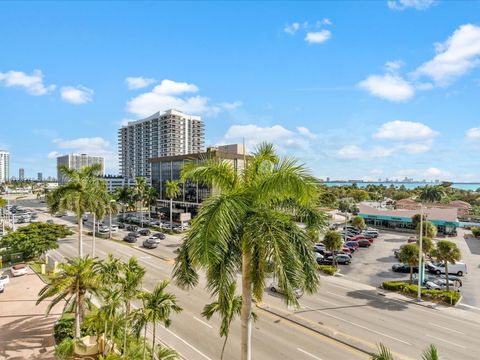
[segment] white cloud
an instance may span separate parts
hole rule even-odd
[[[332,36],[331,31],[325,29],[320,31],[314,32],[308,32],[305,37],[305,41],[309,43],[314,43],[318,44],[323,43],[329,40]]]
[[[162,80],[160,84],[154,87],[151,91],[138,95],[127,102],[127,110],[131,113],[141,117],[145,117],[153,114],[159,111],[164,111],[170,109],[175,109],[194,114],[199,113],[204,113],[212,115],[217,114],[223,110],[233,110],[243,104],[239,101],[231,102],[226,102],[218,104],[210,104],[210,98],[198,95],[188,96],[191,93],[197,93],[199,90],[196,85],[185,82],[177,82],[170,80]]]
[[[388,0],[387,5],[390,9],[395,10],[400,10],[400,11],[404,10],[408,8],[413,8],[417,10],[424,10],[432,6],[436,3],[436,0]]]
[[[479,141],[480,139],[480,127],[476,127],[478,128],[472,128],[468,129],[465,133],[465,138],[469,141]]]
[[[47,94],[55,89],[55,85],[50,85],[46,86],[43,81],[43,75],[42,71],[38,70],[34,70],[31,75],[25,73],[20,71],[14,71],[12,70],[4,73],[0,72],[0,84],[2,84],[6,87],[23,87],[27,93],[31,95],[38,96]]]
[[[387,74],[383,75],[371,75],[357,85],[368,91],[371,95],[383,98],[392,101],[399,102],[408,100],[414,95],[415,91],[412,85],[401,77],[393,74]]]
[[[392,147],[375,146],[370,148],[363,149],[356,145],[346,145],[338,150],[337,154],[340,158],[353,159],[371,159],[378,158],[387,157],[393,154],[394,150]]]
[[[418,122],[396,120],[382,124],[380,128],[372,135],[372,137],[378,139],[395,140],[400,141],[405,140],[409,140],[430,139],[436,136],[438,132],[436,132],[426,125],[422,123]]]
[[[47,155],[48,159],[55,159],[59,156],[62,155],[57,151],[53,151],[51,152]]]
[[[125,80],[129,89],[131,90],[140,89],[148,86],[154,83],[156,79],[141,77],[127,77]]]
[[[325,25],[332,25],[332,21],[330,19],[326,18],[325,17],[322,21],[322,24]]]
[[[262,142],[267,142],[272,143],[279,148],[279,151],[284,152],[285,148],[297,148],[306,149],[315,135],[306,128],[302,127],[297,128],[296,132],[279,125],[268,126],[264,127],[253,124],[249,124],[245,125],[234,125],[229,128],[220,142],[220,144],[237,143],[242,143],[244,139],[248,149],[252,149]]]
[[[401,60],[395,60],[393,61],[387,61],[385,64],[385,69],[386,71],[392,73],[396,73],[403,65],[404,67],[404,62]]]
[[[283,32],[290,34],[290,35],[294,35],[300,28],[300,24],[298,22],[294,22],[294,23],[286,25],[283,30],[285,31]]]
[[[65,86],[60,89],[61,96],[64,101],[74,104],[84,104],[92,101],[92,99],[94,92],[93,90],[88,88],[81,85],[75,87],[71,86]]]
[[[473,68],[480,65],[480,27],[470,24],[461,25],[444,43],[439,43],[435,44],[436,54],[433,59],[421,65],[415,72],[415,76],[425,76],[430,78],[438,85],[442,86],[446,85],[458,77],[466,73]]]

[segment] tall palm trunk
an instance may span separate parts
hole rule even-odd
[[[155,349],[156,331],[156,323],[154,320],[153,325],[153,334],[152,345],[151,356],[151,360],[155,360]]]
[[[96,238],[95,237],[96,231],[95,224],[96,222],[95,213],[93,213],[93,234],[92,251],[92,257],[95,257],[95,242]]]
[[[75,314],[75,337],[76,339],[80,338],[81,335],[80,330],[80,303],[81,299],[80,296],[80,292],[78,282],[77,284],[76,291],[76,295]]]
[[[412,283],[413,275],[413,267],[414,266],[410,265],[410,283]]]
[[[127,334],[130,310],[130,301],[126,302],[125,307],[126,312],[125,313],[125,325],[124,330],[123,349],[123,357],[124,359],[126,355],[127,343]]]
[[[113,313],[112,315],[112,321],[110,339],[111,343],[110,352],[113,352],[114,348],[114,335],[115,317]],[[113,309],[112,313],[114,311]]]
[[[83,256],[83,252],[82,235],[83,229],[82,216],[80,215],[77,217],[78,221],[78,253],[80,258],[84,257]]]
[[[449,283],[448,270],[448,261],[444,261],[445,267],[445,272],[446,286],[448,292],[450,289]]]
[[[143,360],[145,360],[146,356],[146,344],[147,338],[146,340],[147,334],[147,328],[148,324],[146,323],[144,327],[144,331],[143,348]]]
[[[105,355],[106,355],[106,347],[107,341],[108,323],[108,319],[106,316],[105,324],[103,340],[103,345],[102,354]]]
[[[173,212],[172,214],[173,210],[173,198],[170,198],[170,228],[172,231],[173,227]]]
[[[251,253],[247,250],[244,249],[242,256],[242,296],[241,319],[241,360],[251,360],[251,318],[252,296],[251,267]]]
[[[223,360],[224,353],[226,345],[228,338],[228,336],[226,336],[222,347],[221,356],[220,360]]]

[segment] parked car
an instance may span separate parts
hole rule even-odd
[[[283,294],[283,289],[281,289],[276,281],[275,281],[270,284],[269,288],[272,293],[276,293]],[[300,298],[303,294],[303,290],[299,289],[294,289],[295,296],[298,298]]]
[[[54,221],[51,219],[49,219],[45,221],[47,222],[45,223],[50,224],[54,224]]]
[[[100,226],[98,232],[101,233],[109,233],[109,231],[110,231],[108,227],[104,226]]]
[[[165,234],[160,232],[152,234],[152,237],[159,238],[157,239],[164,240],[166,238]]]
[[[335,259],[338,264],[343,264],[347,265],[350,264],[351,260],[351,257],[347,254],[337,253]],[[326,258],[327,260],[331,260],[333,264],[333,256],[327,256]]]
[[[346,230],[356,234],[359,234],[360,232],[361,231],[356,228],[352,226],[345,226],[344,225],[343,230]]]
[[[118,228],[120,229],[124,229],[126,228],[126,224],[122,222],[119,222],[118,224]]]
[[[341,250],[343,253],[352,254],[354,254],[352,253],[356,250],[355,249],[345,246],[343,246]]]
[[[365,247],[367,248],[371,246],[371,244],[370,240],[364,239],[360,239],[358,240],[357,240],[359,247]]]
[[[145,236],[147,236],[151,234],[151,231],[148,229],[142,229],[138,231],[139,234]]]
[[[467,273],[467,268],[465,263],[457,262],[454,264],[449,263],[448,266],[448,273],[451,274],[455,274],[459,276],[462,276]],[[434,273],[438,275],[443,274],[445,274],[445,267],[444,263],[427,263],[427,267],[429,271],[429,272]]]
[[[0,293],[3,293],[5,289],[5,288],[4,284],[0,283]]]
[[[353,248],[355,250],[359,248],[359,244],[358,241],[348,241],[344,243],[344,245],[350,248]]]
[[[417,241],[417,240],[416,236],[411,236],[407,239],[407,243],[416,243]]]
[[[399,259],[399,255],[401,250],[399,249],[395,249],[393,250],[395,258]]]
[[[138,227],[139,226],[133,225],[127,225],[126,230],[129,231],[137,231]]]
[[[16,264],[11,267],[11,272],[14,277],[26,275],[28,270],[27,265],[25,264]]]
[[[446,290],[447,286],[446,287],[447,283],[446,279],[440,279],[440,278],[435,280],[426,282],[426,288],[433,290]],[[458,281],[453,281],[449,279],[448,283],[451,289],[454,289],[462,286]]]
[[[361,235],[363,236],[367,239],[374,239],[378,237],[378,234],[375,234],[367,232],[362,232]]]
[[[137,241],[137,237],[135,236],[128,235],[124,237],[123,240],[130,243],[135,243]]]
[[[141,236],[140,235],[138,232],[132,231],[134,232],[130,232],[126,235],[129,236],[137,238]]]
[[[9,282],[9,276],[5,274],[1,274],[3,275],[0,275],[0,285],[7,285]]]
[[[119,225],[113,224],[110,226],[112,232],[117,232],[119,227],[117,226]]]
[[[392,265],[392,269],[394,272],[409,273],[410,273],[410,266],[407,264],[400,263]],[[414,266],[413,269],[413,273],[418,273],[418,266]]]
[[[158,240],[155,238],[149,238],[143,241],[143,247],[150,249],[153,249],[158,247]]]
[[[326,249],[324,245],[322,244],[324,243],[318,243],[314,245],[314,251],[316,252],[325,251]]]

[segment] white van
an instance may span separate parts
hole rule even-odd
[[[449,263],[448,266],[448,273],[451,274],[455,274],[459,276],[462,276],[467,273],[467,268],[465,263],[457,262],[454,264]],[[433,264],[431,263],[427,265],[429,271],[438,275],[441,274],[445,274],[445,267],[444,263],[439,263]]]

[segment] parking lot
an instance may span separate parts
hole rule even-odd
[[[38,292],[45,285],[40,278],[29,268],[27,275],[16,277],[12,277],[10,271],[5,271],[5,274],[10,275],[9,283],[5,287],[5,291],[0,294],[0,359],[21,360],[46,359],[55,359],[54,354],[53,325],[55,321],[61,313],[63,304],[61,303],[54,307],[48,317],[45,317],[45,311],[48,301],[35,306]]]
[[[391,270],[393,264],[399,263],[399,260],[394,257],[394,250],[407,243],[407,238],[413,234],[384,231],[380,230],[380,235],[374,241],[370,248],[360,248],[355,251],[350,265],[339,265],[340,272],[345,278],[356,282],[363,283],[378,287],[383,281],[400,280],[408,280],[410,274],[395,272]],[[458,236],[448,238],[448,240],[454,241],[462,251],[462,261],[467,264],[468,274],[462,277],[463,286],[460,289],[463,297],[461,303],[469,306],[480,307],[480,284],[478,281],[480,274],[480,240],[471,238],[468,235],[464,238],[467,232],[460,230]]]

